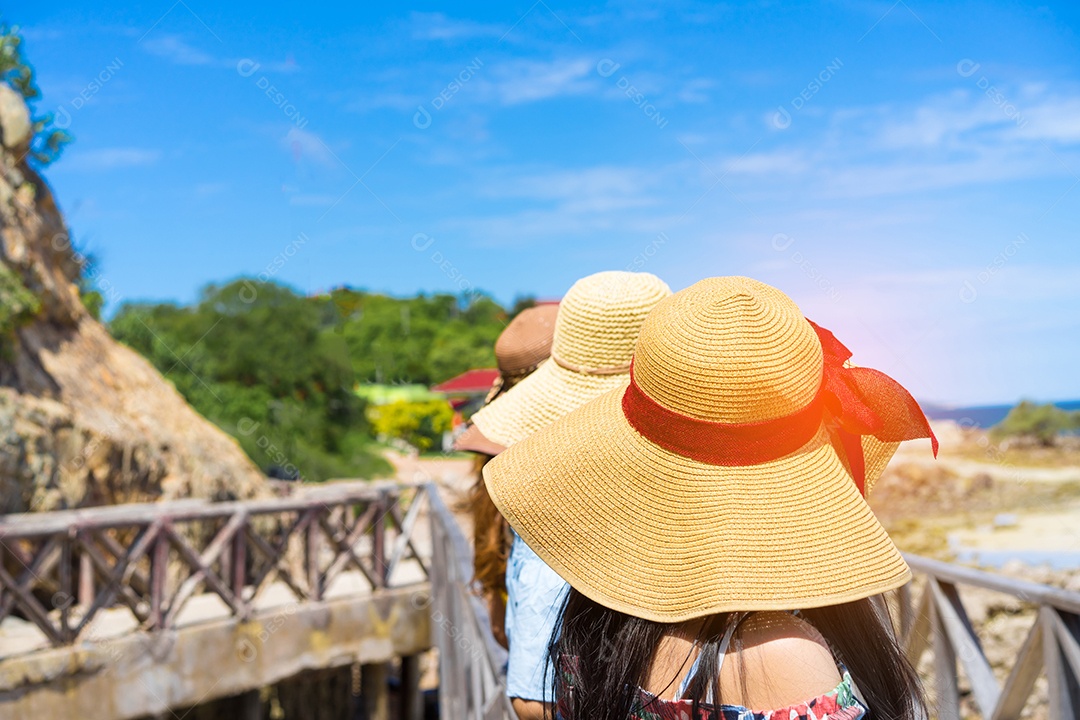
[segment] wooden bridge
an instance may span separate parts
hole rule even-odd
[[[420,655],[437,647],[440,716],[449,719],[515,720],[502,684],[505,653],[492,638],[483,606],[471,591],[471,548],[433,485],[345,483],[305,489],[294,496],[258,501],[215,503],[188,501],[1,517],[0,522],[0,718],[36,720],[73,717],[88,720],[183,716],[185,709],[231,698],[231,716],[244,720],[268,717],[263,689],[315,670],[359,668],[352,692],[368,719],[421,718]],[[1040,705],[1044,718],[1080,718],[1080,595],[909,555],[918,580],[888,599],[902,644],[928,677],[935,718],[1019,718],[1026,705]],[[1016,637],[1015,660],[1007,668],[991,666],[962,599],[970,588],[999,593],[1022,605],[1031,621],[1026,637]],[[387,690],[391,665],[398,690],[393,700]]]

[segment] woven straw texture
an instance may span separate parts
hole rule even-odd
[[[902,585],[911,577],[905,562],[866,504],[824,427],[802,449],[760,465],[728,467],[697,462],[656,446],[631,427],[623,415],[621,401],[628,377],[619,386],[517,444],[487,465],[484,474],[492,499],[522,537],[547,563],[578,590],[606,606],[647,619],[671,622],[727,611],[815,607],[864,598]],[[643,325],[635,357],[635,378],[647,395],[678,413],[721,422],[753,422],[788,415],[812,400],[821,381],[822,355],[813,330],[791,299],[771,287],[747,278],[713,278],[699,283],[660,303]],[[896,446],[865,442],[868,478],[877,478]]]
[[[551,351],[558,306],[553,304],[548,304],[525,309],[510,322],[497,339],[494,348],[497,365],[501,373],[512,378],[532,371],[544,360],[548,357]]]
[[[626,376],[639,332],[647,315],[662,300],[672,294],[664,282],[652,274],[610,271],[595,274],[580,280],[573,285],[559,305],[550,359],[528,377],[475,414],[472,419],[475,426],[491,441],[509,447],[588,401],[619,385]]]
[[[472,452],[493,457],[499,454],[507,448],[491,441],[474,425],[470,425],[456,440],[454,446],[454,450],[462,452]]]

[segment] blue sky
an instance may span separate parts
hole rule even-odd
[[[24,4],[6,20],[22,27],[43,95],[38,111],[55,111],[77,141],[46,173],[79,245],[96,256],[111,308],[133,300],[192,300],[204,283],[260,273],[310,293],[344,284],[397,294],[484,289],[505,302],[522,293],[556,298],[582,275],[611,268],[653,271],[677,290],[711,275],[746,274],[778,286],[856,351],[855,360],[897,376],[922,401],[963,404],[1080,398],[1080,24],[1075,4],[881,2],[565,4],[558,0],[379,8],[361,2],[335,6],[163,0],[114,8],[56,2]]]

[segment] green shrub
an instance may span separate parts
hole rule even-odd
[[[6,348],[12,334],[16,328],[33,318],[40,310],[40,301],[22,282],[20,278],[5,265],[0,262],[0,348]]]

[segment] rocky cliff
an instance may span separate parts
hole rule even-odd
[[[189,407],[173,387],[145,359],[113,340],[104,327],[89,314],[80,299],[78,284],[84,259],[73,249],[69,234],[47,184],[25,161],[33,129],[21,94],[0,83],[0,381],[0,514],[179,497],[224,499],[266,495],[266,480],[233,440]]]

